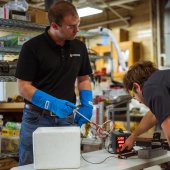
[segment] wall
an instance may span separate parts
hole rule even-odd
[[[153,56],[152,37],[152,27],[150,17],[150,1],[146,0],[142,0],[140,6],[137,6],[131,13],[133,19],[132,19],[130,27],[127,28],[128,31],[129,29],[129,40],[134,41],[141,42],[142,46],[142,51],[143,59],[148,60],[153,60]]]
[[[15,96],[19,94],[18,92],[17,83],[15,82],[0,82],[0,101],[7,101],[8,98],[11,97]]]

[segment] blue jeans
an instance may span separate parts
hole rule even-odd
[[[23,111],[23,116],[22,121],[20,134],[19,153],[19,165],[25,165],[33,163],[33,151],[32,136],[33,132],[39,127],[48,127],[65,126],[73,126],[74,124],[74,120],[73,115],[65,119],[61,119],[59,118],[46,115],[41,115],[37,112],[35,111],[29,110],[25,108]]]

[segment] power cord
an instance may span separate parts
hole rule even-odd
[[[108,148],[105,148],[108,153],[113,154],[115,153],[110,151],[111,145],[110,143],[108,146]]]
[[[114,158],[118,158],[118,157],[113,155],[111,156],[106,157],[105,159],[99,162],[93,162],[86,159],[84,157],[82,154],[82,153],[81,151],[81,156],[83,160],[89,163],[94,164],[102,164],[104,162],[108,159],[112,157]],[[81,141],[81,145],[83,140],[83,138]],[[105,150],[107,151],[106,147]],[[97,138],[96,139],[97,141]],[[113,153],[112,152],[112,154],[113,154]]]
[[[86,160],[83,156],[81,152],[81,156],[83,160],[89,163],[94,164],[101,164],[107,160],[107,159],[112,157],[117,158],[118,158],[118,157],[111,155],[113,156],[109,156],[105,158],[105,159],[100,162],[93,162]]]

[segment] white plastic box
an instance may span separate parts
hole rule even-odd
[[[80,128],[78,127],[41,127],[43,128],[38,128],[33,134],[33,142],[34,162],[34,169],[54,169],[61,168],[65,169],[69,168],[73,168],[75,169],[80,167]]]

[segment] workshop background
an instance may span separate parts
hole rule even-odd
[[[114,121],[116,129],[126,129],[132,132],[137,126],[139,122],[148,109],[143,105],[131,99],[123,88],[121,83],[124,74],[133,63],[142,60],[148,60],[152,61],[161,69],[170,68],[170,60],[168,44],[170,44],[170,29],[169,25],[170,5],[170,0],[80,0],[72,0],[71,2],[79,9],[87,7],[92,7],[100,10],[98,14],[81,17],[80,31],[77,38],[85,42],[88,48],[91,65],[93,69],[93,74],[91,83],[93,88],[93,99],[94,107],[92,120],[98,124],[102,124],[108,120]],[[0,143],[0,151],[2,159],[0,157],[0,170],[6,170],[17,165],[19,133],[22,116],[22,112],[24,105],[22,97],[18,95],[16,80],[14,76],[18,56],[23,43],[35,36],[43,32],[48,23],[47,11],[50,5],[55,0],[15,0],[16,4],[11,4],[12,0],[0,0],[0,128],[1,134]],[[102,141],[95,142],[92,140],[93,132],[92,134],[87,123],[82,129],[86,138],[82,144],[82,152],[87,152],[102,149]],[[158,130],[162,132],[160,127],[155,127],[140,137],[143,138],[152,138],[153,133]],[[77,96],[77,105],[80,99]],[[109,125],[105,124],[106,130]]]

